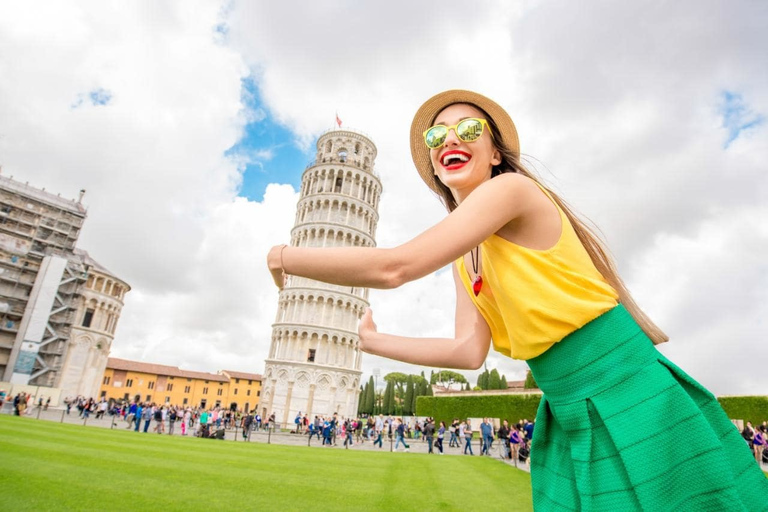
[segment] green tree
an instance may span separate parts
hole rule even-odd
[[[427,394],[427,389],[428,385],[426,379],[424,379],[419,381],[419,382],[415,384],[415,389],[411,408],[412,414],[416,414],[416,400],[419,396],[423,396]]]
[[[488,388],[489,382],[489,373],[486,368],[486,370],[478,376],[478,378],[476,386],[477,387],[483,390],[490,389]]]
[[[488,389],[496,390],[501,389],[501,379],[498,371],[494,368],[490,373]]]
[[[368,391],[366,399],[366,414],[373,414],[376,403],[376,391],[373,376],[370,376],[368,384]]]
[[[538,387],[533,376],[531,371],[529,370],[528,370],[525,381],[524,385],[524,389],[537,389]]]
[[[384,380],[388,383],[392,380],[394,388],[394,393],[393,397],[396,397],[402,399],[405,393],[405,388],[408,376],[406,374],[399,372],[393,372],[384,376]]]
[[[436,385],[435,384],[447,387],[454,383],[458,383],[462,384],[467,383],[466,378],[460,373],[449,370],[442,370],[437,373],[433,373],[430,378],[430,384]],[[463,389],[463,386],[460,388]]]
[[[407,379],[405,395],[403,402],[403,415],[412,415],[412,405],[414,401],[414,384],[413,377],[409,375]]]
[[[506,379],[505,375],[502,375],[501,380],[501,389],[506,390],[508,389],[508,383]]]
[[[388,415],[394,413],[394,381],[388,381],[384,394],[382,408],[382,413]]]
[[[368,409],[373,415],[376,406],[382,407],[377,398],[377,396],[381,394],[377,388],[376,390],[376,385],[373,381],[373,377],[372,376],[368,382]]]
[[[358,401],[358,414],[362,414],[365,413],[366,400],[367,394],[367,387],[368,387],[367,383],[365,387],[361,386],[360,389]]]
[[[467,383],[466,381],[464,390],[468,391],[470,390],[470,386],[468,382]]]

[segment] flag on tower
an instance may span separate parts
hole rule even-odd
[[[338,115],[338,113],[336,113],[336,122],[340,129],[342,122]]]

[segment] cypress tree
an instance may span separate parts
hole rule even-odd
[[[365,387],[361,386],[360,389],[358,401],[358,407],[357,409],[359,414],[365,413],[366,402],[368,385],[366,383]]]
[[[383,413],[388,415],[394,413],[394,386],[392,381],[389,381],[385,390],[382,407]]]
[[[524,385],[524,389],[537,389],[538,387],[533,376],[531,371],[529,370],[528,370]]]
[[[414,399],[414,384],[413,379],[410,374],[407,379],[405,397],[403,403],[403,415],[412,415],[412,406]]]
[[[501,389],[506,390],[508,389],[508,383],[506,379],[505,375],[502,375],[501,382]]]
[[[487,371],[488,370],[486,370],[478,376],[478,380],[476,385],[481,389],[484,390],[488,389],[488,385],[489,375]]]
[[[377,392],[375,384],[372,375],[369,380],[369,394],[367,399],[369,403],[368,404],[368,408],[371,415],[374,411],[374,408],[377,404]]]
[[[488,389],[496,390],[501,388],[501,380],[498,371],[494,368],[490,373],[488,385]]]

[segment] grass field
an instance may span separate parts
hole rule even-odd
[[[3,415],[0,419],[0,500],[3,510],[185,510],[329,510],[532,510],[529,475],[491,458],[345,450],[338,448],[314,448],[221,441],[137,433],[123,429],[115,430],[69,425]]]

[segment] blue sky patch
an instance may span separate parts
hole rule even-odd
[[[238,195],[254,201],[262,201],[266,187],[270,183],[291,184],[297,191],[300,187],[301,177],[306,167],[315,157],[314,146],[310,147],[307,153],[300,149],[292,132],[273,120],[269,112],[262,104],[257,85],[252,77],[242,81],[242,100],[250,119],[244,130],[243,137],[231,148],[226,152],[226,156],[235,160],[243,168],[242,183]]]
[[[103,106],[109,104],[113,96],[111,92],[102,88],[98,88],[86,93],[82,93],[78,94],[76,99],[71,106],[72,110],[81,106],[87,101],[89,102],[94,106]]]
[[[737,139],[743,131],[762,125],[765,121],[765,117],[751,109],[744,101],[741,94],[728,91],[724,91],[721,95],[722,104],[721,102],[720,112],[723,118],[722,126],[728,131],[728,138],[723,147],[727,149],[733,141]]]

